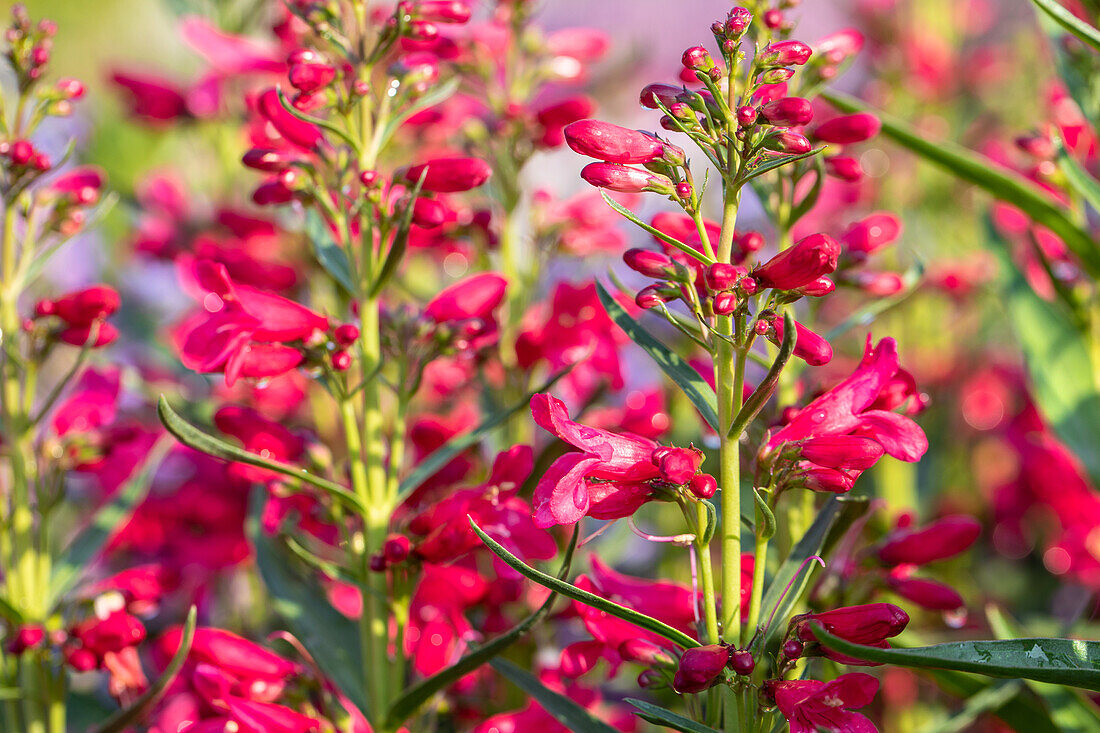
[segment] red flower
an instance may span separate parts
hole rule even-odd
[[[822,276],[831,273],[836,269],[840,252],[840,245],[826,234],[813,234],[798,241],[795,245],[755,268],[752,274],[762,287],[783,290],[791,290],[810,284]]]
[[[879,560],[888,565],[910,564],[921,565],[954,556],[962,552],[975,542],[981,531],[981,524],[974,518],[963,515],[956,515],[942,518],[931,523],[922,528],[897,530],[886,537],[877,553]]]
[[[848,673],[828,683],[816,680],[776,681],[767,681],[765,689],[773,695],[780,711],[787,720],[791,733],[816,733],[820,729],[833,733],[877,733],[877,729],[870,720],[852,709],[866,706],[872,701],[878,689],[878,680],[869,675],[861,673]]]
[[[455,158],[438,158],[409,168],[404,175],[405,181],[415,185],[424,173],[422,190],[442,193],[463,192],[480,186],[491,178],[492,170],[486,161],[475,158],[453,157]]]
[[[577,153],[611,163],[627,164],[646,163],[659,159],[664,155],[664,144],[658,139],[648,134],[609,123],[595,120],[580,120],[565,127],[564,134],[568,146]]]
[[[888,648],[886,639],[896,636],[904,630],[910,619],[906,612],[893,604],[885,603],[869,604],[839,608],[819,613],[802,614],[791,619],[790,626],[791,632],[804,642],[816,642],[812,627],[819,626],[832,635],[857,644]],[[875,666],[879,663],[863,661],[840,654],[823,647],[820,651],[827,657],[841,663],[865,666]]]

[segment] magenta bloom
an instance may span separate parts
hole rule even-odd
[[[832,118],[820,125],[812,132],[815,138],[824,142],[838,144],[852,144],[865,141],[877,135],[881,128],[881,122],[873,115],[866,112]]]
[[[411,167],[404,174],[405,180],[414,185],[419,179],[424,173],[423,190],[441,193],[463,192],[480,186],[491,178],[492,170],[486,162],[476,158],[455,157],[434,159]]]
[[[834,733],[877,733],[877,729],[870,720],[852,709],[864,707],[872,701],[880,683],[874,677],[861,673],[848,673],[828,683],[816,680],[776,681],[766,682],[766,689],[773,694],[778,708],[788,722],[791,733],[816,733],[820,729]]]
[[[760,108],[759,112],[770,124],[781,127],[793,127],[807,124],[813,119],[813,108],[808,100],[798,97],[785,97],[768,103]]]
[[[615,519],[633,514],[651,496],[649,481],[660,477],[660,472],[651,459],[658,444],[646,438],[620,434],[579,424],[570,419],[564,403],[548,394],[535,394],[530,401],[534,421],[541,427],[581,451],[566,454],[555,461],[539,481],[534,493],[536,525],[543,528],[559,524],[574,524],[586,515],[600,519]]]
[[[665,176],[620,164],[601,162],[589,164],[582,169],[581,176],[588,183],[596,187],[623,193],[655,192],[672,194],[673,188],[671,180]]]
[[[800,323],[796,321],[796,341],[794,349],[794,355],[804,360],[811,366],[820,366],[828,363],[832,359],[833,351],[831,346],[826,339]],[[784,337],[784,320],[777,315],[772,320],[776,342],[781,343]]]
[[[264,120],[271,124],[283,139],[296,147],[310,151],[316,150],[325,141],[319,128],[312,124],[299,119],[285,109],[279,99],[276,89],[270,88],[261,94],[257,104],[259,113]]]
[[[773,449],[785,442],[791,442],[813,437],[846,435],[853,434],[872,438],[882,446],[889,455],[905,461],[915,462],[927,451],[927,438],[922,429],[908,417],[897,413],[872,407],[900,370],[896,342],[890,338],[884,338],[872,350],[869,336],[864,356],[859,366],[851,376],[812,402],[799,412],[797,416],[770,438],[766,446]]]
[[[790,625],[791,632],[804,642],[816,642],[812,627],[819,626],[829,633],[853,643],[888,649],[887,639],[899,635],[911,619],[903,609],[888,603],[873,603],[834,609],[820,613],[803,614],[792,618]],[[820,652],[832,660],[845,664],[865,666],[878,666],[878,662],[870,662],[847,656],[822,647]]]
[[[574,122],[564,128],[564,136],[569,147],[577,153],[611,163],[646,163],[661,158],[664,153],[664,144],[656,138],[648,134],[616,125],[611,123],[588,119]]]
[[[812,53],[811,48],[804,43],[794,40],[790,40],[772,43],[762,50],[757,60],[763,65],[802,65],[808,60]]]
[[[799,240],[796,244],[755,268],[752,274],[762,287],[789,290],[807,285],[836,269],[840,252],[840,245],[832,238],[824,234],[813,234]]]
[[[888,535],[878,553],[879,560],[888,565],[910,564],[922,565],[959,554],[975,542],[981,531],[981,524],[971,516],[957,515],[942,518],[931,523],[922,528],[898,530]]]
[[[706,690],[716,682],[730,659],[730,647],[715,644],[698,647],[686,650],[682,656],[674,678],[673,687],[678,693],[698,693]]]

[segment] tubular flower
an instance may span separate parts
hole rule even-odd
[[[535,394],[531,400],[532,415],[539,426],[582,452],[565,454],[554,462],[540,480],[534,494],[536,524],[543,528],[558,524],[574,524],[586,515],[600,519],[613,519],[631,515],[652,496],[649,481],[662,475],[651,459],[658,444],[654,441],[636,436],[622,435],[576,423],[570,419],[564,403],[548,394]]]
[[[912,564],[921,565],[954,556],[964,551],[974,543],[981,532],[981,524],[971,516],[958,515],[941,518],[919,529],[904,529],[896,531],[887,536],[877,554],[880,561],[888,565]]]
[[[878,680],[869,675],[861,673],[848,673],[828,683],[816,680],[772,681],[765,683],[765,691],[773,696],[780,711],[789,724],[790,733],[816,733],[820,729],[833,733],[877,733],[877,729],[870,720],[851,709],[864,707],[872,701],[878,689]]]
[[[482,185],[491,178],[492,170],[486,162],[476,158],[455,157],[451,158],[437,158],[409,168],[404,175],[405,181],[415,185],[424,176],[422,190],[440,193],[451,193],[467,191]]]
[[[664,154],[664,144],[656,138],[648,134],[609,123],[595,120],[580,120],[570,124],[564,128],[565,141],[572,150],[582,155],[611,163],[628,164],[647,163],[661,158]]]
[[[782,252],[753,270],[753,276],[763,287],[784,290],[791,290],[810,284],[822,276],[831,273],[836,269],[841,246],[832,238],[824,234],[813,234],[800,240],[792,247]]]
[[[904,461],[916,462],[928,448],[927,438],[919,426],[906,416],[882,409],[871,409],[900,370],[896,342],[890,338],[883,338],[873,349],[868,336],[863,360],[851,376],[806,406],[784,427],[772,435],[766,447],[771,450],[783,443],[814,437],[849,435],[853,434],[870,438],[878,442],[889,455]]]
[[[886,639],[896,636],[904,630],[910,619],[906,612],[891,603],[874,603],[833,609],[825,612],[804,614],[792,618],[788,631],[807,644],[817,642],[811,627],[818,625],[831,634],[857,644],[888,648]],[[819,650],[826,657],[845,664],[864,666],[878,666],[877,662],[869,662],[853,658],[823,647]]]

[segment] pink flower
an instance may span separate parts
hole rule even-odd
[[[833,353],[832,347],[823,337],[796,321],[796,341],[794,349],[794,355],[804,360],[811,366],[820,366],[828,363],[832,359]],[[781,344],[784,337],[784,321],[779,315],[774,315],[771,320],[771,325],[774,330],[774,341]]]
[[[404,179],[414,185],[427,169],[422,186],[425,191],[446,193],[467,191],[482,185],[491,178],[492,170],[486,162],[476,158],[455,157],[451,158],[438,158],[409,168],[404,175]]]
[[[950,587],[940,582],[921,578],[911,577],[913,566],[901,566],[886,577],[887,586],[896,594],[924,608],[931,610],[949,611],[957,609],[964,605],[964,601],[960,594]]]
[[[975,542],[981,532],[981,524],[971,516],[957,515],[941,518],[921,528],[896,530],[886,537],[877,553],[879,560],[888,565],[910,564],[921,565],[954,556],[962,552]]]
[[[817,465],[840,470],[865,470],[873,466],[884,453],[882,446],[871,438],[850,435],[846,436],[827,436],[808,438],[800,444],[800,457]]]
[[[644,170],[615,163],[601,163],[590,163],[581,170],[581,177],[593,186],[623,193],[634,193],[651,192],[672,194],[674,190],[671,180],[665,176]]]
[[[552,464],[536,486],[534,496],[536,525],[547,528],[556,524],[574,524],[586,515],[600,519],[614,519],[630,515],[650,498],[651,490],[648,482],[661,474],[650,458],[658,445],[651,440],[634,436],[622,435],[576,423],[570,419],[564,403],[548,394],[537,394],[531,398],[532,415],[539,426],[582,451],[561,456]]]
[[[564,136],[569,147],[577,153],[607,162],[625,164],[647,163],[661,158],[664,153],[664,144],[652,135],[622,127],[608,122],[587,119],[574,122],[564,128]]]
[[[758,113],[770,124],[781,127],[793,127],[807,124],[813,119],[813,108],[808,100],[797,97],[785,97],[763,104]]]
[[[588,117],[593,112],[595,105],[587,96],[575,96],[554,103],[541,106],[536,113],[536,121],[542,126],[543,130],[539,143],[546,147],[556,147],[565,142],[564,128],[571,123]]]
[[[830,634],[857,644],[888,648],[886,639],[896,636],[904,630],[910,619],[906,612],[893,604],[885,603],[869,604],[839,608],[819,613],[802,614],[791,619],[789,632],[805,643],[817,642],[812,628],[819,626]],[[820,648],[821,654],[843,664],[866,666],[874,666],[879,663],[865,661],[843,655],[826,648]]]
[[[272,126],[284,140],[294,146],[307,151],[316,151],[325,140],[319,128],[296,117],[283,107],[276,88],[269,88],[262,93],[257,102],[257,109],[262,118]]]
[[[773,43],[764,48],[760,53],[757,60],[761,65],[803,65],[810,57],[813,51],[806,44],[795,40],[787,40]]]
[[[822,142],[837,144],[852,144],[865,141],[877,135],[881,127],[881,122],[874,115],[866,113],[855,114],[835,117],[817,126],[813,131],[813,136]]]
[[[680,693],[698,693],[706,690],[718,681],[730,658],[730,647],[712,644],[686,650],[681,657],[673,682],[674,689]]]
[[[275,461],[292,462],[300,457],[305,447],[304,441],[281,424],[267,419],[251,408],[235,405],[225,405],[214,415],[214,421],[219,430],[240,440],[245,450]],[[278,479],[280,474],[264,469],[239,463],[232,463],[229,468],[230,472],[248,481],[265,482]]]
[[[841,247],[834,239],[824,234],[814,234],[803,238],[794,245],[754,269],[752,274],[762,287],[789,290],[804,286],[836,270]]]
[[[872,701],[878,689],[878,680],[869,675],[861,673],[848,673],[830,682],[814,680],[780,681],[768,681],[765,690],[773,695],[779,709],[788,722],[791,733],[816,733],[820,728],[832,733],[877,733],[877,729],[870,720],[851,709],[864,707]]]
[[[190,117],[186,92],[171,81],[154,75],[117,72],[110,77],[114,84],[128,91],[131,114],[148,122],[160,124],[182,117]]]
[[[771,450],[783,443],[814,437],[856,434],[874,439],[893,457],[912,462],[918,461],[928,448],[927,438],[919,426],[907,417],[887,410],[871,408],[900,370],[896,342],[890,338],[883,338],[873,350],[868,336],[863,360],[851,376],[806,406],[785,426],[774,434],[766,444]]]

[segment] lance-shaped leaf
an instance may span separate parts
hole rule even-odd
[[[670,245],[706,265],[715,264],[713,260],[705,254],[696,250],[689,245],[674,238],[642,221],[628,209],[617,202],[605,191],[601,190],[601,195],[606,203],[614,210],[661,241]]]
[[[346,251],[336,242],[328,225],[323,217],[312,208],[306,213],[305,232],[315,257],[329,275],[352,297],[358,297],[357,285],[351,271],[351,267]]]
[[[529,408],[531,398],[534,394],[547,391],[572,370],[574,366],[569,366],[554,375],[535,390],[513,405],[490,416],[472,430],[454,436],[426,457],[400,482],[397,503],[404,501],[418,487],[461,453],[477,444],[487,435],[518,413]]]
[[[1057,156],[1056,160],[1069,185],[1091,205],[1094,210],[1100,212],[1100,182],[1085,170],[1078,161],[1069,154],[1060,138],[1056,137],[1055,144],[1057,148]]]
[[[47,604],[51,609],[74,586],[81,576],[93,563],[109,539],[122,525],[146,496],[157,470],[171,446],[171,439],[164,436],[150,450],[143,462],[106,504],[95,513],[86,527],[79,532],[54,563],[50,577]]]
[[[1087,233],[1073,223],[1067,210],[1058,202],[1022,176],[1014,172],[997,167],[989,161],[973,152],[948,141],[931,141],[907,125],[880,112],[874,111],[882,123],[882,134],[962,180],[980,187],[996,198],[1016,206],[1037,223],[1046,227],[1063,240],[1088,272],[1094,277],[1100,277],[1100,250]],[[869,111],[868,106],[853,97],[831,92],[821,95],[843,112]]]
[[[820,153],[825,150],[825,146],[821,147],[802,154],[776,157],[769,156],[761,162],[744,170],[741,175],[740,180],[741,183],[750,181],[773,170],[775,170],[788,164],[810,158]]]
[[[1039,9],[1063,28],[1094,49],[1100,52],[1100,31],[1079,19],[1055,0],[1031,0]]]
[[[390,728],[396,729],[409,718],[432,696],[497,656],[521,638],[548,613],[556,597],[552,591],[542,605],[513,628],[465,654],[458,662],[410,687],[391,707],[386,717]],[[568,577],[579,535],[579,525],[576,525],[556,578],[564,580]]]
[[[451,97],[457,90],[461,82],[460,78],[454,77],[434,87],[415,102],[398,114],[391,117],[386,125],[378,130],[378,141],[373,146],[379,150],[384,149],[392,137],[404,122],[414,115],[439,104]]]
[[[590,712],[569,698],[545,686],[538,678],[505,659],[497,658],[489,663],[499,673],[536,701],[555,719],[573,733],[616,733],[616,729],[594,717]]]
[[[998,717],[1017,731],[1027,731],[1027,733],[1060,733],[1037,700],[1027,694],[1017,694],[995,708],[991,708],[990,712]],[[968,700],[996,686],[997,682],[983,677],[949,670],[935,669],[921,670],[922,676],[927,677],[942,690],[951,695]]]
[[[128,707],[120,711],[96,728],[94,733],[119,733],[142,721],[145,717],[162,698],[181,670],[190,651],[197,623],[197,608],[191,605],[183,628],[179,647],[164,671],[150,687]]]
[[[639,346],[650,355],[666,375],[675,382],[696,407],[710,426],[718,431],[717,399],[714,391],[702,376],[681,357],[644,329],[608,292],[598,280],[596,286],[600,301],[611,319]]]
[[[719,731],[661,707],[644,701],[632,698],[624,698],[626,702],[639,710],[634,714],[650,723],[686,733],[719,733]]]
[[[658,620],[591,593],[529,566],[489,536],[470,517],[469,522],[471,527],[491,551],[508,565],[525,577],[555,592],[605,612],[615,617],[637,625],[685,648],[698,647],[700,643],[686,634]]]
[[[855,644],[832,635],[816,624],[812,631],[822,645],[841,653],[858,659],[913,668],[936,668],[975,673],[991,677],[1032,680],[1096,691],[1100,691],[1100,641],[1051,638],[1037,638],[952,642],[923,647],[886,649]]]
[[[286,621],[292,631],[318,663],[330,680],[367,716],[368,709],[364,695],[363,667],[356,624],[338,611],[328,602],[326,594],[315,579],[298,571],[289,553],[279,547],[277,541],[262,530],[261,520],[267,492],[257,486],[250,495],[250,509],[246,524],[246,533],[254,549],[260,574],[271,597],[273,610]]]
[[[190,424],[171,408],[165,396],[161,395],[158,402],[158,416],[168,431],[186,446],[220,459],[236,462],[271,470],[315,487],[360,513],[365,511],[361,501],[346,488],[326,479],[315,476],[302,468],[263,457],[208,434]]]
[[[739,411],[731,426],[727,437],[734,440],[739,439],[746,426],[755,419],[772,395],[778,383],[780,375],[793,353],[797,339],[797,331],[792,311],[788,308],[784,313],[784,337],[776,357],[767,373]]]
[[[425,167],[408,197],[408,203],[403,211],[391,241],[391,245],[378,276],[372,286],[370,293],[370,299],[377,298],[385,286],[396,272],[405,254],[412,223],[412,218],[416,201],[422,189],[423,183],[428,173],[428,167]]]

